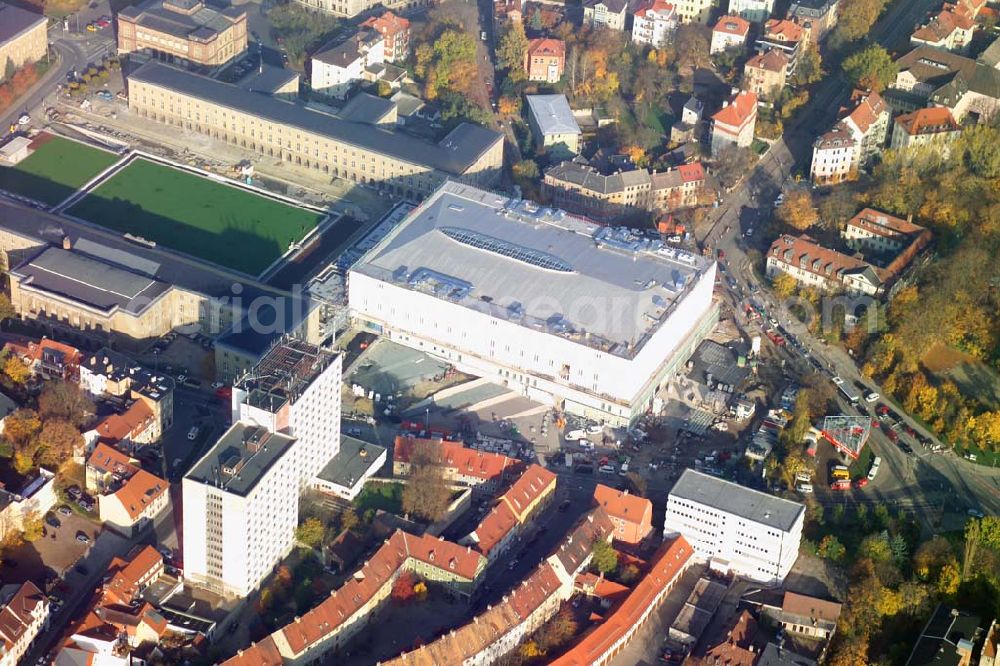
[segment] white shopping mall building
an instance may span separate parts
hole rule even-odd
[[[614,425],[630,424],[646,411],[663,383],[678,372],[717,321],[718,311],[712,295],[717,265],[712,260],[668,246],[630,230],[600,226],[566,213],[451,181],[440,187],[354,265],[347,280],[351,315],[369,329],[394,341],[444,359],[462,371],[489,378],[532,399],[562,407],[566,411]]]

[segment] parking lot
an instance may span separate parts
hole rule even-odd
[[[4,564],[4,583],[19,582],[30,580],[42,585],[45,580],[47,571],[51,575],[60,576],[69,571],[79,560],[87,555],[102,530],[95,523],[72,511],[66,516],[63,512],[53,511],[45,516],[44,535],[34,542],[25,542],[10,554]],[[78,540],[78,535],[86,536],[87,541]]]

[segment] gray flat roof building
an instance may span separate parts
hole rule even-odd
[[[530,112],[543,135],[554,135],[577,134],[582,133],[574,117],[565,95],[526,95]]]
[[[340,117],[315,111],[295,103],[254,93],[236,86],[150,60],[133,73],[129,79],[207,101],[259,119],[309,133],[368,151],[460,176],[503,137],[495,131],[466,123],[461,124],[437,144],[404,133],[344,119]]]
[[[399,286],[555,335],[623,357],[632,357],[684,300],[710,266],[709,259],[679,251],[625,229],[599,226],[580,218],[527,201],[509,199],[498,194],[451,181],[441,187],[356,263],[351,271]],[[613,302],[630,316],[596,318],[592,321],[573,321],[573,312],[589,301],[599,308]]]
[[[348,489],[352,488],[361,480],[376,470],[371,469],[373,465],[385,463],[386,448],[381,446],[363,441],[347,435],[341,435],[339,451],[317,475],[319,479]]]
[[[236,421],[219,439],[188,473],[185,478],[197,482],[218,487],[230,493],[244,497],[250,494],[274,463],[286,452],[297,439],[283,434],[269,432],[266,428]]]
[[[670,497],[691,501],[763,525],[784,531],[791,530],[798,518],[805,510],[804,504],[784,499],[706,474],[687,468],[670,492]]]
[[[20,288],[40,291],[70,299],[105,313],[119,310],[132,314],[139,314],[153,301],[169,289],[170,285],[150,277],[83,254],[57,247],[48,247],[10,272],[11,276],[18,279]]]
[[[210,41],[246,15],[245,9],[231,6],[212,7],[198,0],[148,0],[147,2],[123,8],[118,15],[139,26],[181,38],[204,42]]]

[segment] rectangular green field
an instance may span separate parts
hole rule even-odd
[[[31,147],[34,152],[14,167],[0,167],[0,189],[52,206],[64,200],[88,181],[120,159],[118,155],[61,137],[43,134],[36,138]]]
[[[123,233],[130,233],[173,249],[252,275],[259,274],[286,251],[291,243],[301,240],[324,216],[187,172],[140,159],[135,161],[86,196],[69,210],[68,214]]]

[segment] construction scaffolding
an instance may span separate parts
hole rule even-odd
[[[840,415],[825,417],[821,431],[823,438],[830,442],[834,447],[854,460],[858,459],[870,435],[871,429],[871,418],[864,416],[847,416]]]

